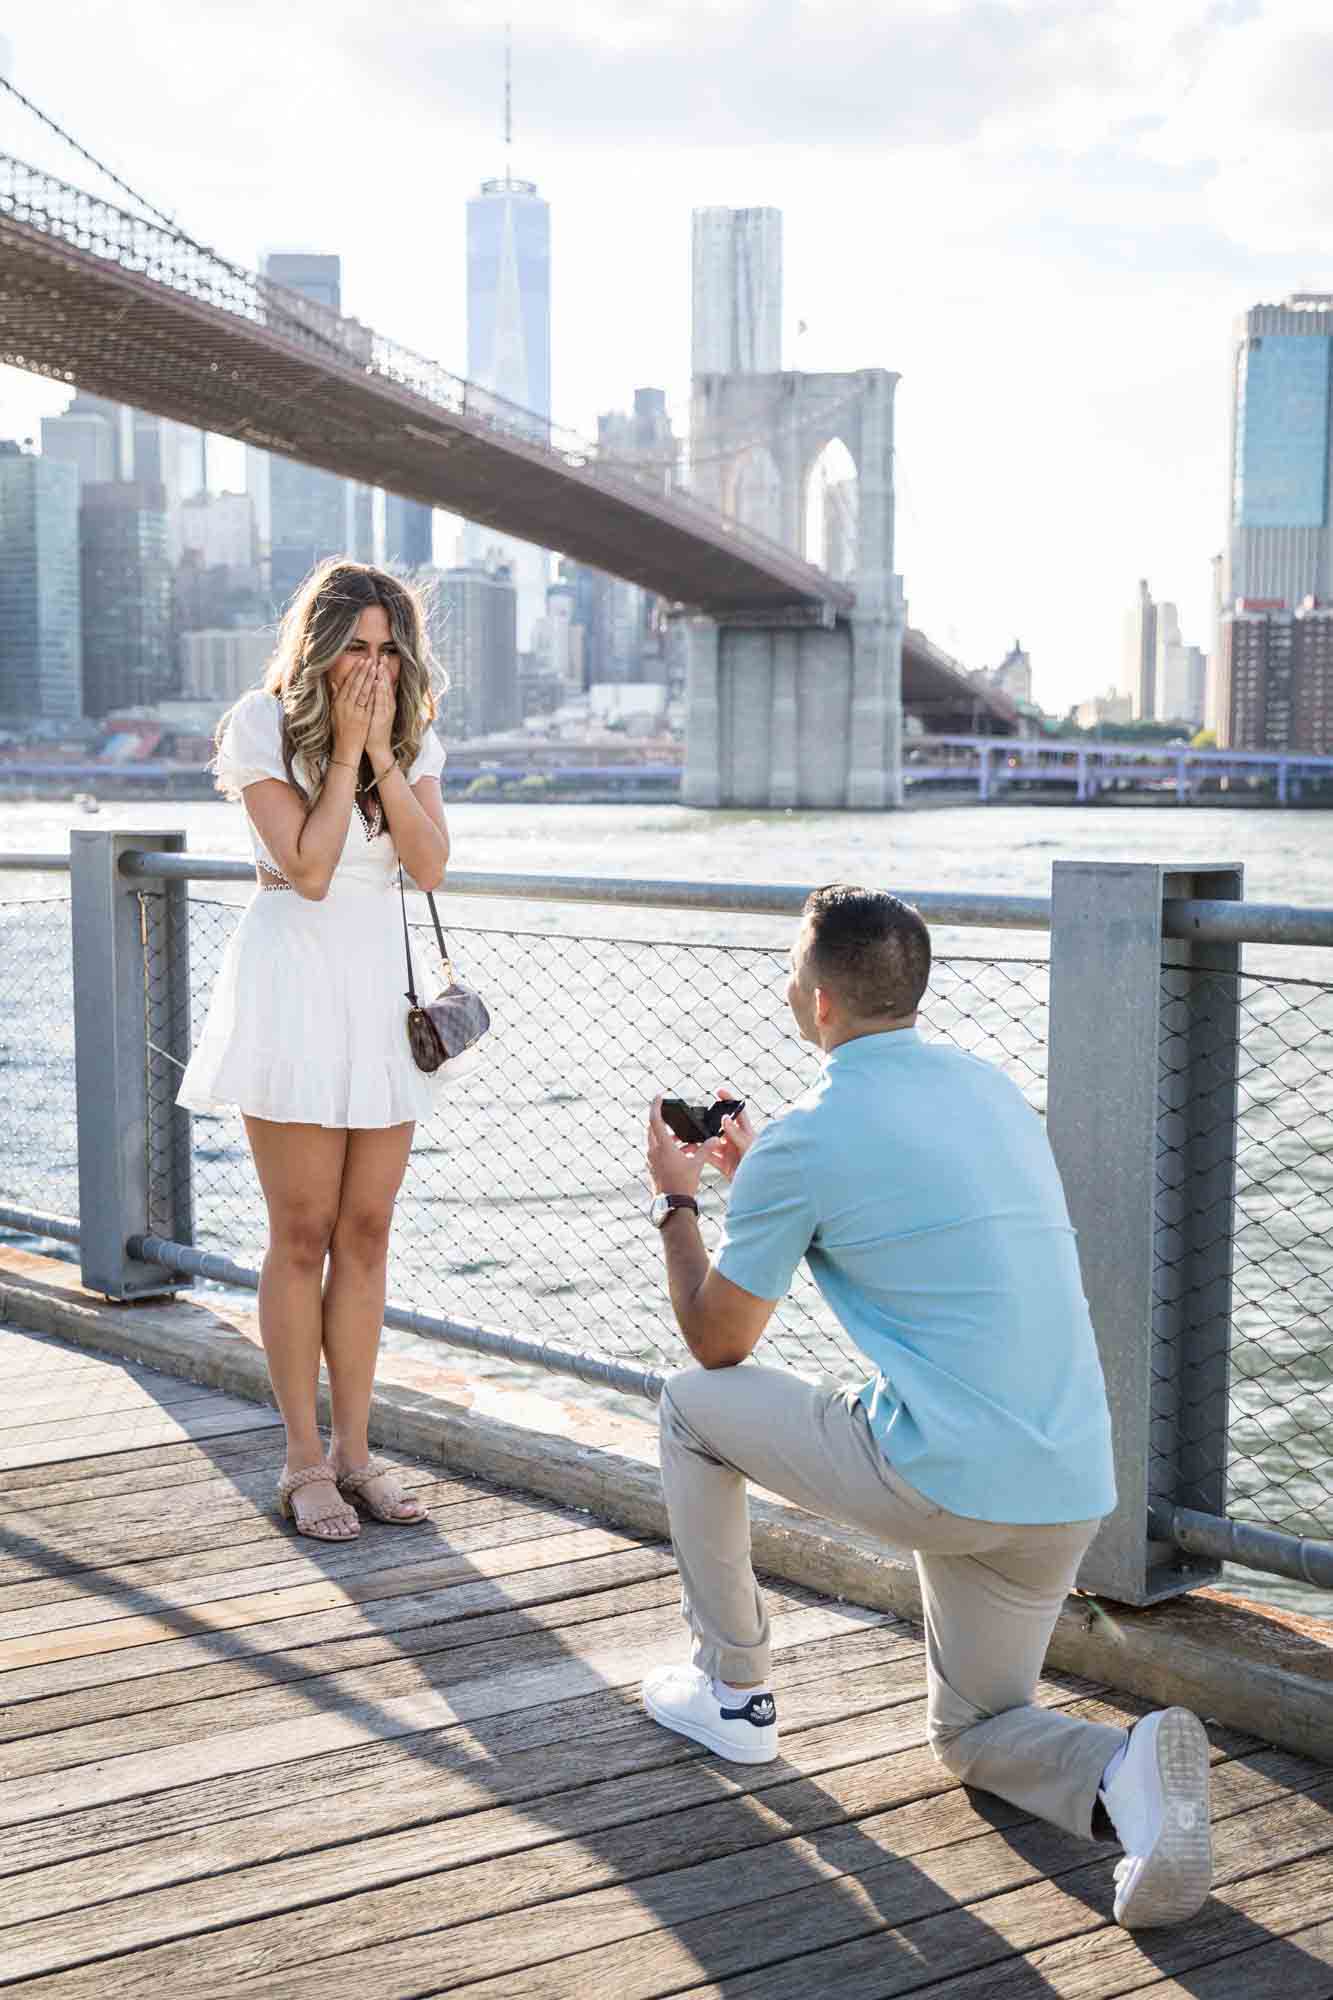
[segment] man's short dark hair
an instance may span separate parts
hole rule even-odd
[[[802,915],[808,939],[808,962],[814,983],[831,991],[854,1019],[899,1018],[914,1014],[927,987],[931,963],[931,946],[928,928],[916,909],[889,893],[833,883],[811,892]]]

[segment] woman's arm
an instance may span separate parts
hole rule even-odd
[[[292,784],[269,778],[244,787],[243,796],[246,809],[262,841],[295,891],[307,900],[324,900],[343,850],[356,796],[357,770],[331,763],[320,797],[312,812]]]
[[[438,778],[421,778],[414,787],[393,759],[391,741],[394,707],[393,691],[382,675],[376,688],[367,741],[367,750],[388,824],[400,862],[418,888],[432,891],[442,883],[449,854],[449,839]]]
[[[332,695],[333,751],[320,797],[311,811],[294,786],[279,779],[266,779],[244,787],[244,804],[261,839],[297,893],[309,900],[324,899],[344,848],[355,800],[359,765],[366,743],[377,692],[377,671],[368,661],[348,675]]]

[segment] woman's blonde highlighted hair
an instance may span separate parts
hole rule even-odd
[[[317,566],[300,587],[283,616],[274,653],[261,685],[282,704],[282,757],[288,779],[313,810],[322,790],[334,744],[329,671],[350,643],[362,612],[376,606],[384,610],[399,657],[393,737],[394,762],[407,773],[437,712],[435,688],[444,678],[431,651],[422,593],[388,571],[337,556]],[[362,756],[361,782],[368,787],[371,776],[368,759]],[[219,745],[231,715],[218,726]]]

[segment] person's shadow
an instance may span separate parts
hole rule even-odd
[[[890,1619],[819,1637],[818,1599],[774,1585],[774,1619],[795,1636],[774,1662],[785,1757],[757,1769],[725,1765],[643,1715],[636,1683],[655,1658],[684,1655],[669,1548],[592,1525],[587,1516],[414,1466],[408,1474],[435,1514],[420,1530],[365,1526],[359,1544],[295,1543],[270,1516],[272,1429],[205,1440],[161,1464],[27,1480],[0,1479],[0,1630],[34,1657],[1,1673],[0,1869],[11,1871],[0,1913],[0,1966],[9,1980],[61,1972],[61,1994],[112,1992],[121,1976],[192,1995],[431,1994],[474,1983],[498,1994],[673,1993],[724,1982],[728,2000],[857,1993],[1067,1993],[1067,1967],[1097,1963],[1207,1982],[1211,1960],[1251,1953],[1288,2000],[1313,1992],[1313,1957],[1216,1896],[1195,1923],[1159,1935],[1109,1930],[1112,1847],[1091,1847],[949,1780],[927,1752],[916,1636]],[[1218,1836],[1222,1879],[1249,1872],[1260,1839],[1266,1868],[1294,1885],[1328,1862],[1330,1782],[1313,1767],[1234,1738]],[[141,1643],[106,1651],[97,1624],[130,1618]],[[88,1502],[55,1494],[92,1488],[102,1526],[88,1540]],[[184,1384],[149,1377],[176,1408]],[[1279,1901],[1273,1919],[1289,1929],[1298,1917]],[[311,1607],[282,1617],[296,1588]],[[354,1600],[316,1603],[325,1584]],[[152,1485],[189,1467],[187,1485]],[[1070,1682],[1052,1699],[1090,1698]]]

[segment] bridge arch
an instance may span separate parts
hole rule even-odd
[[[851,580],[856,572],[859,550],[859,470],[850,449],[841,437],[835,434],[810,460],[804,478],[801,512],[804,556],[838,580]]]

